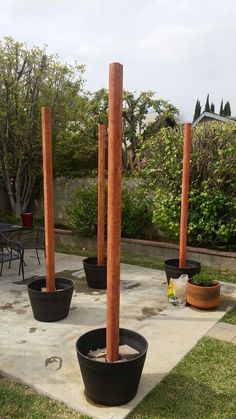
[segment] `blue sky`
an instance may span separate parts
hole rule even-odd
[[[75,61],[86,65],[86,87],[90,90],[96,90],[102,87],[107,87],[108,75],[108,66],[110,62],[119,61],[124,65],[124,88],[131,90],[154,90],[159,97],[169,100],[180,109],[184,121],[191,120],[196,99],[204,103],[208,92],[218,111],[221,99],[230,100],[233,115],[236,115],[236,93],[235,86],[236,64],[235,44],[236,34],[236,0],[230,0],[187,0],[120,0],[116,2],[112,0],[0,0],[0,37],[11,36],[17,40],[26,42],[28,46],[47,44],[49,53],[57,53],[62,61],[71,62]]]

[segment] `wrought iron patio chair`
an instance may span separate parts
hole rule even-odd
[[[2,276],[3,268],[3,264],[8,261],[8,268],[12,267],[11,266],[11,262],[14,260],[20,260],[18,274],[19,276],[21,272],[22,273],[22,277],[24,281],[24,266],[23,251],[22,247],[20,243],[14,240],[10,240],[6,235],[2,233],[0,236],[0,262],[1,266],[0,271],[0,276]]]
[[[38,227],[24,227],[19,230],[20,231],[15,231],[8,234],[8,238],[11,240],[15,240],[21,244],[21,248],[23,253],[23,257],[24,265],[26,265],[24,259],[24,255],[26,250],[35,250],[38,262],[40,265],[40,260],[38,251],[40,250],[44,251],[44,255],[45,253],[45,234],[44,229],[40,226],[36,226]]]

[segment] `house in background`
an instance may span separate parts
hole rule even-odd
[[[200,123],[202,123],[212,121],[216,121],[226,123],[235,123],[236,121],[236,117],[222,116],[219,115],[211,112],[207,112],[205,111],[193,122],[192,127],[194,127]]]

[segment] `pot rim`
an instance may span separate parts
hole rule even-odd
[[[72,288],[74,288],[75,284],[75,283],[72,279],[63,277],[55,277],[55,280],[59,279],[63,281],[64,280],[67,282],[68,286],[68,287],[64,289],[60,289],[53,291],[47,293],[47,295],[49,294],[54,295],[59,292],[63,291],[67,291],[71,289]],[[42,291],[37,290],[30,288],[30,285],[36,282],[38,282],[46,278],[47,277],[43,276],[41,277],[40,277],[31,281],[27,286],[27,289],[32,293],[42,293]]]
[[[97,256],[93,256],[95,257],[88,257],[84,259],[83,258],[83,263],[91,266],[102,267],[107,267],[107,263],[106,263],[99,265],[96,263],[92,263],[92,261],[97,261]],[[104,260],[107,261],[107,257],[104,257]]]
[[[201,267],[201,262],[191,259],[186,259],[186,265],[189,261],[189,263],[193,263],[193,265],[188,267],[187,265],[185,268],[178,268],[180,267],[172,264],[175,261],[179,261],[179,258],[172,258],[164,261],[164,264],[169,267],[171,267],[182,270],[183,269],[189,269],[199,267]],[[196,266],[193,266],[194,265]]]
[[[123,365],[123,363],[116,362],[112,362],[106,363],[108,362],[103,363],[99,363],[94,359],[87,356],[81,353],[77,347],[77,344],[80,339],[93,332],[102,330],[106,330],[106,328],[100,328],[96,329],[93,329],[83,334],[76,340],[75,344],[76,352],[78,352],[83,359],[88,360],[97,364],[102,365],[110,366],[111,365],[115,365],[118,367],[121,365]],[[139,337],[144,341],[145,345],[145,350],[134,358],[125,361],[125,364],[130,363],[132,363],[142,357],[145,352],[147,352],[148,348],[148,343],[145,337],[138,333],[138,332],[128,329],[123,328],[119,328],[119,331],[128,331],[133,333]]]
[[[212,280],[212,285],[210,286],[204,286],[192,283],[191,280],[192,282],[192,278],[190,278],[187,280],[187,284],[188,283],[192,286],[203,289],[207,289],[206,290],[214,288],[218,286],[219,285],[220,285],[219,281],[215,280]]]

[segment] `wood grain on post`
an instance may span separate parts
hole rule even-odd
[[[99,123],[98,128],[98,218],[97,241],[97,264],[100,265],[104,264],[104,226],[105,204],[105,136],[106,134],[105,125]]]
[[[121,191],[122,169],[122,97],[123,75],[123,66],[118,63],[112,63],[109,67],[109,123],[108,128],[109,132],[108,139],[108,229],[107,252],[107,317],[106,340],[106,354],[108,362],[113,362],[119,360],[119,317],[120,295],[120,253],[121,231]]]
[[[192,127],[191,123],[186,123],[184,127],[184,136],[183,155],[183,159],[182,182],[182,195],[181,208],[180,231],[180,236],[179,259],[179,268],[186,268],[186,258],[187,236],[188,209],[188,202],[189,180],[190,161],[191,145],[191,127]]]
[[[42,123],[42,138],[43,160],[43,169],[44,191],[44,207],[45,229],[45,236],[46,258],[46,287],[48,292],[55,291],[55,260],[54,237],[54,210],[53,187],[52,153],[51,121],[51,109],[47,107],[43,107],[41,111]]]

